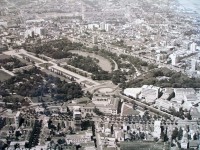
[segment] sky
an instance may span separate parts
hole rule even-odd
[[[178,0],[181,5],[182,5],[187,9],[191,9],[197,11],[200,15],[200,0]]]

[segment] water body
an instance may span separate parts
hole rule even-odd
[[[180,4],[181,5],[187,10],[195,11],[200,14],[200,0],[178,0],[178,1]]]

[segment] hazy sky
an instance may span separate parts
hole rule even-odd
[[[187,8],[197,11],[199,14],[200,12],[200,0],[179,0],[180,4],[181,4],[186,8]]]

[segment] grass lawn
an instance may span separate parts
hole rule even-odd
[[[111,62],[107,59],[99,55],[93,53],[85,52],[76,50],[72,50],[69,52],[74,53],[76,53],[77,54],[85,57],[90,56],[90,57],[98,59],[99,61],[97,64],[105,71],[112,72],[112,66]]]
[[[39,65],[39,66],[46,68],[47,67],[54,66],[50,63],[44,63]]]

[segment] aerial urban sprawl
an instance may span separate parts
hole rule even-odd
[[[200,150],[200,1],[190,0],[0,0],[0,150]]]

